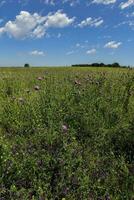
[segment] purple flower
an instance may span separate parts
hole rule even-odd
[[[24,98],[20,97],[19,99],[18,97],[18,101],[21,103],[24,103]]]
[[[37,84],[35,87],[34,85],[34,89],[37,91],[41,89],[40,88]]]
[[[65,134],[68,130],[68,129],[67,125],[63,124],[65,125],[62,125],[62,129]]]
[[[81,82],[79,80],[75,80],[75,84],[77,85],[81,85]]]
[[[110,200],[111,199],[108,193],[107,195],[106,193],[105,200]]]
[[[39,81],[43,80],[43,77],[39,77],[37,78]]]

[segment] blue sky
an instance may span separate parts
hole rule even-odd
[[[0,66],[20,66],[27,62],[31,65],[40,66],[44,66],[48,65],[53,66],[58,65],[63,66],[78,63],[85,63],[100,62],[109,63],[118,62],[124,65],[134,65],[134,0],[0,0]]]

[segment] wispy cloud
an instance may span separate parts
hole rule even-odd
[[[31,55],[34,56],[45,56],[45,53],[42,51],[35,50],[28,53]]]
[[[75,53],[75,51],[71,50],[73,51],[69,51],[65,54],[67,55],[71,55]]]
[[[96,27],[97,27],[103,24],[104,21],[101,17],[93,19],[92,17],[89,17],[79,23],[78,26],[78,27],[82,28],[87,26]]]
[[[127,2],[123,2],[120,4],[120,8],[123,9],[128,8],[126,7],[134,6],[134,0],[128,0]]]
[[[2,7],[7,3],[5,2],[7,1],[3,0],[1,1],[0,2],[0,7]]]
[[[79,0],[63,0],[63,3],[70,3],[68,4],[72,7],[78,4],[79,4]]]
[[[97,50],[93,48],[93,49],[88,50],[88,51],[85,53],[89,55],[94,54],[98,51]]]
[[[107,43],[104,45],[104,48],[116,49],[123,43],[121,42],[111,41]]]
[[[46,4],[53,5],[54,6],[56,2],[55,0],[44,0],[45,5]]]
[[[93,0],[92,3],[101,4],[107,5],[116,3],[116,0]]]

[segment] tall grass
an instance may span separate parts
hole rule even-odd
[[[0,70],[0,200],[27,200],[31,199],[40,200],[97,200],[101,199],[110,200],[132,200],[134,197],[134,71],[129,69],[91,68],[38,68],[20,69],[14,68],[10,69],[2,68]]]

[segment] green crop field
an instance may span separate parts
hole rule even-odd
[[[0,200],[134,200],[134,69],[110,68],[89,68],[66,67],[64,68],[0,68]]]

